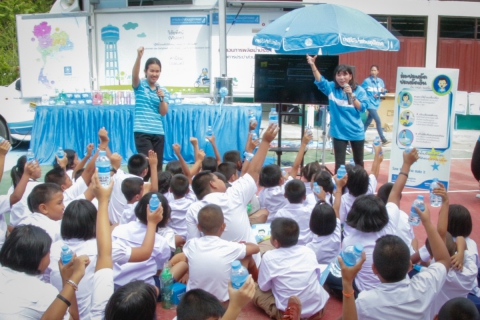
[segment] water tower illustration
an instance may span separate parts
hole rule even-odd
[[[120,84],[119,73],[118,58],[117,43],[119,39],[119,28],[116,27],[109,24],[101,29],[101,38],[105,45],[105,85],[111,85]]]

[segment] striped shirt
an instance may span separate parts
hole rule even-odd
[[[147,80],[142,78],[137,88],[134,88],[135,98],[135,109],[134,132],[159,135],[164,135],[163,116],[158,112],[160,101],[156,91],[151,89]],[[165,93],[164,100],[167,104],[170,99],[170,94],[165,87],[160,86],[159,88]]]
[[[367,109],[378,109],[379,106],[381,101],[380,98],[381,95],[385,95],[385,91],[384,92],[381,91],[382,87],[385,90],[385,86],[384,81],[380,78],[377,77],[376,79],[370,76],[370,77],[366,78],[362,84],[362,86],[365,90],[367,94],[368,100],[368,104]],[[377,95],[376,99],[375,95]]]

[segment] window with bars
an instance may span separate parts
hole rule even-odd
[[[446,17],[440,17],[439,26],[439,38],[451,38],[474,39],[480,39],[480,19],[476,18],[468,18]]]
[[[395,36],[414,37],[425,37],[426,33],[427,17],[421,16],[389,16],[371,15],[375,19],[386,28]]]

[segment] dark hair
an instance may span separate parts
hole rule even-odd
[[[64,169],[58,166],[52,169],[46,173],[45,178],[44,178],[46,183],[54,183],[60,186],[64,185],[66,182],[67,177],[66,173]]]
[[[388,203],[388,199],[392,189],[393,189],[394,184],[390,182],[387,182],[380,187],[377,192],[377,197],[378,197],[386,204]]]
[[[67,157],[68,161],[66,166],[66,170],[74,169],[75,168],[74,164],[76,152],[74,150],[70,149],[65,149],[63,150]],[[55,157],[54,164],[54,168],[60,167]]]
[[[218,205],[213,204],[209,204],[201,208],[198,214],[198,223],[202,232],[207,235],[211,235],[217,233],[221,227],[224,222],[224,216],[222,210]]]
[[[64,193],[60,186],[54,183],[44,183],[38,185],[33,188],[27,199],[28,208],[32,212],[37,212],[40,205],[48,202],[52,199],[53,195],[59,192]]]
[[[293,180],[288,181],[285,187],[285,195],[289,202],[293,204],[297,204],[302,203],[306,195],[306,190],[305,185],[303,181],[297,179],[293,179]]]
[[[323,170],[325,167],[320,164],[320,163],[316,161],[314,162],[309,163],[302,168],[301,173],[304,178],[309,182],[311,182],[314,175],[321,170]]]
[[[312,182],[316,182],[324,191],[329,193],[333,195],[335,185],[332,179],[332,175],[329,171],[323,170],[317,172],[314,177]],[[331,196],[330,199],[330,204],[333,205],[333,196]]]
[[[130,157],[127,165],[129,173],[133,175],[140,176],[141,176],[144,171],[144,170],[148,168],[148,162],[146,157],[144,154],[138,153],[140,154],[135,154]]]
[[[439,311],[438,316],[438,320],[479,320],[480,316],[479,312],[474,302],[467,298],[463,297],[457,297],[445,302]]]
[[[142,179],[138,177],[131,177],[124,179],[121,186],[121,190],[127,201],[130,202],[137,195],[141,194],[144,183],[143,179]]]
[[[82,168],[77,171],[75,173],[74,178],[76,182],[82,175],[85,169],[86,168]]]
[[[334,73],[332,73],[336,76],[336,75],[341,72],[345,72],[351,75],[352,77],[350,81],[349,80],[349,84],[352,89],[352,90],[356,90],[356,85],[357,87],[354,77],[354,73],[352,67],[348,65],[343,64],[339,64],[334,70]],[[339,85],[336,81],[336,77],[335,76],[334,78],[335,86],[338,87],[339,87]]]
[[[153,194],[155,193],[160,201],[160,204],[163,208],[163,218],[157,225],[157,229],[165,227],[171,215],[171,209],[166,198],[162,194],[158,192],[149,192],[142,197],[139,201],[137,205],[134,210],[136,216],[141,223],[147,225],[148,221],[147,220],[147,206]]]
[[[206,156],[202,162],[202,170],[206,171],[208,170],[212,172],[212,173],[217,171],[218,166],[217,161],[214,157],[208,156]]]
[[[105,308],[105,320],[128,320],[132,319],[143,320],[149,320],[156,319],[156,303],[157,297],[155,288],[143,281],[133,281],[121,287],[112,294]]]
[[[260,172],[259,179],[259,185],[264,187],[267,188],[272,187],[279,186],[281,177],[282,177],[281,169],[278,165],[272,164],[263,167]]]
[[[271,237],[275,240],[277,240],[281,247],[290,247],[295,245],[298,243],[299,233],[299,227],[296,221],[292,219],[288,218],[275,218],[271,224]]]
[[[154,57],[152,57],[146,60],[144,72],[146,72],[148,69],[150,65],[155,64],[159,66],[161,71],[161,68],[162,66],[160,60]]]
[[[229,182],[227,180],[225,176],[221,173],[217,171],[212,173],[213,175],[217,176],[217,178],[224,182],[226,187],[229,188],[231,186]]]
[[[408,247],[402,239],[394,235],[385,235],[376,240],[376,244],[373,253],[373,263],[381,277],[388,283],[398,282],[405,279],[407,273],[410,266],[410,252]]]
[[[225,310],[219,300],[212,294],[201,289],[193,289],[184,294],[177,307],[177,320],[206,320],[210,318],[219,318],[223,317]]]
[[[335,230],[337,225],[336,216],[334,209],[324,201],[319,201],[315,206],[312,211],[310,218],[309,227],[311,231],[315,234],[319,236],[324,236],[332,234]]]
[[[237,169],[236,164],[232,162],[224,162],[219,165],[217,171],[223,174],[227,180],[228,181],[230,180],[232,176],[236,174],[238,172]]]
[[[359,231],[368,233],[371,232],[377,232],[383,229],[389,223],[389,217],[384,204],[379,198],[373,195],[364,195],[356,198],[349,213],[348,214],[345,223],[351,227],[356,229]]]
[[[447,81],[447,78],[445,77],[440,77],[439,76],[438,81],[444,80],[442,81]]]
[[[232,150],[225,152],[223,156],[223,162],[231,162],[236,164],[237,166],[237,162],[242,161],[240,154],[241,153],[237,150]]]
[[[370,68],[371,70],[374,66],[377,70],[380,70],[378,66],[379,65],[374,64],[373,65],[372,64]]]
[[[15,188],[19,182],[24,172],[24,168],[26,163],[26,158],[25,154],[17,159],[17,163],[16,165],[12,167],[11,172],[12,183],[14,187]]]
[[[213,181],[213,174],[209,171],[203,171],[195,175],[195,176],[192,181],[192,188],[198,200],[202,200],[205,195],[209,194],[211,190],[210,187],[210,182]]]
[[[187,192],[188,192],[189,188],[189,181],[187,177],[185,175],[181,174],[177,174],[172,177],[170,184],[170,187],[171,191],[175,196],[180,197],[184,197]]]
[[[158,192],[162,193],[163,194],[167,193],[170,187],[171,180],[173,176],[171,172],[167,171],[162,171],[158,173]]]
[[[22,225],[14,228],[10,235],[6,239],[0,251],[0,264],[13,270],[31,275],[39,275],[41,272],[38,268],[42,259],[49,253],[52,241],[49,235],[44,230],[39,227],[31,225]]]
[[[184,173],[182,169],[181,164],[179,160],[173,160],[169,162],[168,162],[165,168],[165,171],[168,171],[172,173],[172,175],[180,174],[184,174]]]
[[[448,212],[448,225],[447,229],[450,234],[454,237],[462,236],[463,237],[469,237],[472,231],[472,219],[470,213],[468,209],[462,205],[458,204],[450,204]]]
[[[445,235],[445,244],[451,258],[456,253],[457,249],[456,243],[454,241],[452,236],[448,231]],[[425,246],[431,257],[433,255],[432,251],[428,237],[425,242]]]
[[[97,210],[93,204],[90,201],[83,199],[72,201],[65,209],[61,224],[61,236],[63,240],[72,239],[79,239],[88,240],[96,237],[96,230]]]
[[[404,93],[402,96],[402,98],[406,96],[407,97],[409,97],[409,94],[408,93]]]
[[[348,179],[346,185],[350,194],[356,197],[366,194],[368,190],[369,184],[369,176],[367,172],[362,166],[356,165],[347,171]]]

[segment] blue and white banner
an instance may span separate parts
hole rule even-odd
[[[392,137],[392,147],[389,176],[389,181],[395,182],[403,162],[403,153],[406,146],[410,145],[418,150],[419,159],[411,168],[406,186],[423,189],[428,189],[433,178],[437,178],[448,188],[451,160],[452,133],[454,122],[454,109],[457,90],[459,69],[433,69],[398,67],[395,102],[394,130]]]

